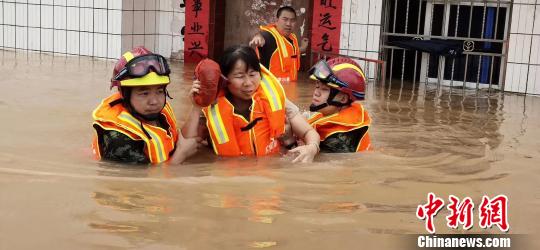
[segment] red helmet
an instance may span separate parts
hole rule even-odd
[[[111,88],[118,86],[122,87],[123,86],[133,87],[138,86],[161,85],[165,85],[169,84],[170,80],[168,76],[170,74],[170,70],[166,60],[163,56],[154,54],[143,46],[139,46],[134,48],[130,51],[124,53],[119,59],[115,65],[111,81]]]
[[[366,80],[364,73],[360,66],[355,61],[350,58],[344,57],[337,57],[331,59],[326,62],[319,62],[310,70],[311,78],[316,79],[328,84],[329,86],[349,95],[349,96],[352,101],[357,100],[364,100]]]
[[[364,73],[360,66],[356,62],[350,58],[344,57],[336,57],[328,60],[328,64],[337,78],[343,81],[349,85],[347,88],[341,88],[340,91],[346,93],[354,100],[359,99],[357,95],[353,95],[353,93],[351,90],[364,94],[365,92],[365,86],[366,82]]]

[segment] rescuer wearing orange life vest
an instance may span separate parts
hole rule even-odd
[[[198,126],[203,122],[209,133],[210,142],[216,154],[222,156],[265,156],[279,153],[281,144],[279,139],[284,133],[287,118],[295,135],[304,141],[305,145],[299,146],[289,151],[298,155],[292,162],[311,162],[319,150],[319,136],[303,117],[289,112],[287,105],[294,105],[286,100],[285,93],[280,83],[264,66],[260,65],[254,49],[248,46],[237,45],[226,49],[220,60],[220,69],[224,79],[224,83],[218,93],[217,98],[214,103],[206,107],[197,107],[193,97],[199,93],[201,88],[201,81],[195,80],[190,93],[194,108],[183,129],[186,138],[199,135]],[[202,111],[204,118],[202,122],[199,117]]]
[[[367,112],[359,101],[364,100],[366,79],[364,73],[358,64],[353,59],[342,57],[339,57],[328,60],[330,61],[321,60],[309,70],[310,78],[316,80],[315,87],[310,108],[311,114],[308,121],[312,127],[316,129],[320,136],[321,140],[320,146],[321,152],[356,152],[366,150],[370,148],[371,142],[368,132],[371,120]]]
[[[295,28],[297,19],[295,10],[289,6],[278,8],[277,15],[277,19],[276,23],[265,26],[260,26],[260,32],[253,37],[249,44],[251,47],[258,47],[261,64],[268,69],[282,82],[297,80],[297,73],[300,68],[300,58],[302,54],[306,52],[308,45],[308,38],[303,38],[299,47],[297,36],[293,32]]]
[[[184,139],[177,129],[176,119],[172,108],[166,100],[169,95],[166,88],[170,81],[169,77],[170,71],[167,61],[163,56],[152,53],[144,47],[136,47],[131,51],[124,53],[115,65],[111,82],[111,88],[117,86],[119,91],[104,99],[101,103],[93,112],[95,135],[92,145],[95,158],[120,162],[146,164],[150,163],[155,164],[164,162],[175,163],[180,163],[196,152],[198,143],[196,139]]]

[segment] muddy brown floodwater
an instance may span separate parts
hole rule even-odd
[[[313,164],[291,164],[289,157],[218,159],[207,149],[180,166],[142,168],[94,161],[91,155],[90,144],[93,135],[91,113],[101,99],[110,94],[109,85],[113,62],[79,57],[70,57],[0,51],[0,249],[248,249],[252,248],[295,249],[402,249],[407,234],[427,233],[423,222],[415,217],[416,206],[425,203],[427,193],[432,192],[447,201],[450,194],[460,198],[471,197],[475,204],[474,227],[468,231],[446,228],[445,216],[449,213],[444,208],[435,219],[436,233],[501,233],[497,228],[481,229],[478,225],[477,209],[483,195],[505,194],[509,197],[508,214],[511,234],[525,234],[533,249],[538,249],[540,207],[540,98],[510,94],[441,89],[431,86],[393,83],[391,87],[370,83],[365,104],[373,119],[371,131],[374,150],[368,153],[320,155]],[[193,66],[174,62],[170,89],[173,107],[182,125],[191,106],[186,96],[191,83]],[[284,85],[289,97],[304,110],[309,106],[312,85],[308,80]]]

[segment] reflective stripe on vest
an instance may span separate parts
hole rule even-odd
[[[271,143],[276,137],[284,132],[285,116],[284,104],[285,100],[285,93],[279,81],[266,69],[261,65],[261,71],[262,77],[260,86],[252,97],[252,107],[250,115],[251,122],[263,118],[263,120],[258,122],[248,131],[241,131],[237,126],[246,127],[250,122],[243,117],[234,113],[234,107],[226,98],[224,92],[220,93],[216,103],[204,108],[203,112],[207,120],[207,124],[215,153],[219,155],[228,156],[250,155],[251,154],[264,155],[277,152],[274,147],[269,148]],[[246,141],[238,141],[242,137]],[[239,130],[241,134],[234,134]],[[244,134],[246,132],[250,134]]]
[[[334,134],[347,132],[364,127],[368,127],[368,131],[371,121],[368,114],[359,102],[353,102],[350,107],[344,109],[337,113],[325,117],[320,113],[316,113],[310,117],[308,121],[313,128],[319,133],[322,141]],[[367,131],[358,143],[356,151],[364,150],[370,147],[370,138]]]
[[[271,74],[269,70],[268,70],[263,66],[261,64],[261,70],[262,74],[261,85],[266,96],[268,97],[270,105],[272,109],[272,112],[278,111],[283,109],[283,105],[279,99],[279,95],[284,91],[281,89],[281,92],[278,92],[278,88],[283,88],[280,84],[275,83],[279,82],[275,77],[275,76]]]
[[[151,140],[144,139],[144,137],[142,137],[145,141],[148,145],[148,143],[152,143],[153,147],[149,147],[148,146],[149,150],[154,150],[155,156],[158,156],[152,162],[156,161],[158,162],[162,162],[166,160],[167,156],[165,155],[163,142],[162,142],[160,137],[151,129],[147,126],[143,124],[143,127],[150,136]],[[138,120],[130,114],[126,112],[123,112],[123,113],[119,115],[119,119],[131,124],[131,125],[135,127],[140,126],[140,121]],[[149,154],[152,155],[153,157],[153,154]]]
[[[289,56],[286,44],[286,42],[284,38],[279,32],[276,28],[275,26],[261,26],[260,28],[264,30],[269,32],[275,38],[276,42],[277,50],[278,48],[280,55],[281,53],[281,58],[288,58]],[[293,33],[290,34],[294,35]]]
[[[269,69],[279,78],[287,77],[291,80],[297,80],[297,72],[300,67],[300,55],[298,41],[295,34],[291,33],[288,37],[292,40],[292,44],[282,35],[280,34],[275,25],[269,25],[267,26],[260,26],[260,29],[269,32],[274,38],[276,42],[276,49],[271,56],[270,61]],[[279,68],[280,72],[272,65],[273,59],[277,56],[279,59]],[[296,58],[292,58],[292,56],[296,56]]]
[[[219,144],[223,144],[229,141],[229,136],[227,132],[223,122],[221,116],[217,103],[213,104],[209,107],[209,114],[208,119],[211,125],[212,126],[210,126],[212,130],[217,136],[217,143]]]
[[[174,150],[178,137],[175,117],[168,102],[160,113],[164,115],[169,126],[169,132],[162,128],[145,124],[133,116],[120,104],[115,105],[111,108],[109,104],[121,98],[120,93],[116,93],[105,99],[101,104],[93,113],[94,119],[94,123],[106,130],[115,130],[129,137],[134,140],[141,140],[145,142],[146,153],[151,163],[159,163],[169,160],[169,154]],[[100,157],[98,141],[96,136],[93,145],[96,156]]]

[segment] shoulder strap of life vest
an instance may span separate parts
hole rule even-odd
[[[367,112],[359,102],[353,102],[350,107],[346,108],[335,114],[327,116],[324,116],[320,113],[316,113],[309,118],[308,121],[312,127],[314,127],[321,137],[321,141],[323,141],[330,136],[336,133],[344,132],[348,132],[358,128],[367,127],[369,128],[371,121],[369,116]],[[365,137],[369,138],[366,131]]]
[[[213,144],[214,150],[216,154],[226,156],[236,156],[240,155],[240,149],[237,142],[234,127],[234,107],[226,98],[224,94],[220,93],[217,102],[202,110],[207,119],[207,124]],[[262,78],[259,87],[253,97],[253,110],[262,110],[269,121],[271,139],[279,137],[285,130],[285,93],[279,81],[265,68],[261,64],[261,72]]]
[[[232,104],[229,103],[224,95],[220,95],[217,100],[217,102],[207,107],[203,108],[203,112],[206,117],[206,124],[209,130],[210,137],[212,140],[212,144],[214,151],[217,155],[228,156],[235,156],[240,155],[240,149],[236,140],[236,137],[233,125],[234,123],[233,110]]]
[[[94,126],[98,126],[105,130],[115,130],[129,137],[134,140],[141,140],[145,142],[145,149],[151,163],[160,163],[168,160],[170,153],[174,150],[178,135],[176,120],[171,106],[167,103],[161,112],[165,117],[169,127],[168,131],[162,128],[150,125],[142,122],[129,113],[125,107],[118,102],[122,98],[119,93],[115,93],[102,101],[102,103],[93,111]],[[98,137],[97,132],[93,144],[94,151],[97,157],[100,157]]]
[[[276,41],[276,45],[278,52],[281,66],[281,70],[284,71],[285,69],[284,65],[284,60],[289,60],[293,56],[297,56],[292,59],[296,61],[296,70],[299,70],[300,64],[300,55],[298,41],[296,35],[293,33],[290,34],[288,38],[294,42],[292,44],[282,35],[278,31],[275,24],[271,24],[273,25],[261,26],[260,25],[260,29],[269,32],[273,36]]]

